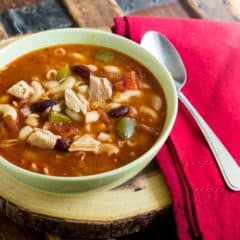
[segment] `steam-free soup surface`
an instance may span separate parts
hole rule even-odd
[[[106,48],[84,45],[61,45],[38,50],[30,53],[19,58],[0,71],[0,154],[6,159],[14,164],[31,171],[49,175],[62,176],[78,176],[95,174],[114,169],[129,163],[147,151],[154,143],[158,137],[164,124],[166,112],[166,102],[161,88],[150,72],[136,61],[118,52]]]

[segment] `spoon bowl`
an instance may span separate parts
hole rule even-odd
[[[180,90],[184,85],[186,81],[187,77],[187,76],[184,64],[178,52],[171,42],[165,37],[157,32],[153,31],[148,31],[143,37],[141,41],[141,46],[154,55],[154,57],[158,59],[162,64],[166,66],[175,81],[176,87]]]

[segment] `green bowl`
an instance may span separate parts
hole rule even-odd
[[[87,191],[98,188],[110,188],[121,184],[133,177],[143,169],[153,159],[164,143],[169,135],[175,121],[177,110],[177,96],[175,86],[172,78],[166,68],[162,65],[151,55],[147,51],[137,44],[129,40],[110,33],[92,29],[68,28],[70,29],[63,29],[44,31],[18,40],[4,48],[0,52],[0,68],[16,59],[20,56],[29,52],[49,46],[64,44],[83,44],[103,46],[114,49],[127,55],[136,60],[146,67],[156,77],[164,92],[167,104],[167,114],[165,124],[159,137],[153,146],[145,153],[132,162],[126,165],[114,170],[94,175],[73,177],[65,177],[49,176],[32,172],[14,165],[2,157],[0,157],[0,167],[19,180],[34,187],[51,192],[74,192]]]

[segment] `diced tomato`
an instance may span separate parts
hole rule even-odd
[[[123,79],[123,74],[121,73],[108,73],[107,76],[108,74],[108,78],[112,83],[117,82]],[[106,74],[105,71],[104,74]]]
[[[14,120],[14,118],[13,120],[11,116],[7,116],[3,118],[4,122],[5,123],[7,127],[10,131],[15,133],[18,132],[19,128],[18,125],[18,121],[19,123],[18,119]]]
[[[120,81],[117,81],[113,83],[113,87],[115,91],[124,91],[125,89],[123,80],[118,80]]]
[[[28,101],[25,97],[24,99],[20,100],[18,104],[19,108],[25,107],[27,105]]]
[[[125,86],[123,78],[123,74],[113,74],[113,77],[111,79],[113,85],[113,89],[116,91],[123,91],[125,90]]]
[[[159,135],[158,131],[157,131],[154,129],[142,123],[138,123],[136,127],[141,131],[145,133],[153,136],[157,136]]]
[[[77,126],[76,124],[72,123],[64,123],[66,124],[58,123],[52,123],[50,127],[50,131],[65,138],[71,138],[80,133],[79,126],[79,125]]]
[[[54,123],[50,125],[50,130],[54,133],[60,135],[61,135],[63,131],[64,130],[62,125],[55,123]]]
[[[74,127],[70,127],[70,128],[66,130],[69,131],[64,134],[65,136],[63,137],[70,138],[71,138],[79,134],[79,132],[80,132],[78,128]]]
[[[110,119],[107,114],[103,109],[98,109],[98,112],[100,116],[100,121],[101,121],[106,124],[110,124],[111,123]]]
[[[134,71],[129,71],[131,72],[127,72],[124,76],[123,78],[124,82],[125,88],[131,90],[135,90],[139,88],[138,86],[138,82],[136,72]]]

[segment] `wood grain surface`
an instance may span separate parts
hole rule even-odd
[[[168,16],[175,17],[181,17],[185,18],[185,17],[189,18],[190,17],[189,14],[182,5],[177,2],[173,3],[165,4],[163,4],[145,9],[142,9],[130,12],[129,14],[132,15],[146,16],[165,17],[170,17]]]
[[[95,0],[63,0],[63,2],[68,10],[70,14],[78,25],[82,27],[86,27],[102,29],[107,29],[109,30],[112,25],[114,16],[119,16],[123,15],[123,13],[120,8],[116,3],[114,0],[107,0],[103,1]]]
[[[0,40],[6,38],[7,36],[6,32],[2,24],[0,22]]]
[[[186,1],[190,8],[192,8],[195,12],[200,18],[204,18],[220,20],[231,21],[236,20],[240,20],[240,1],[238,0],[225,0],[227,1],[221,0],[186,0]]]
[[[42,0],[0,0],[0,12],[2,12],[10,8],[17,8],[30,5],[36,3],[40,2]]]

